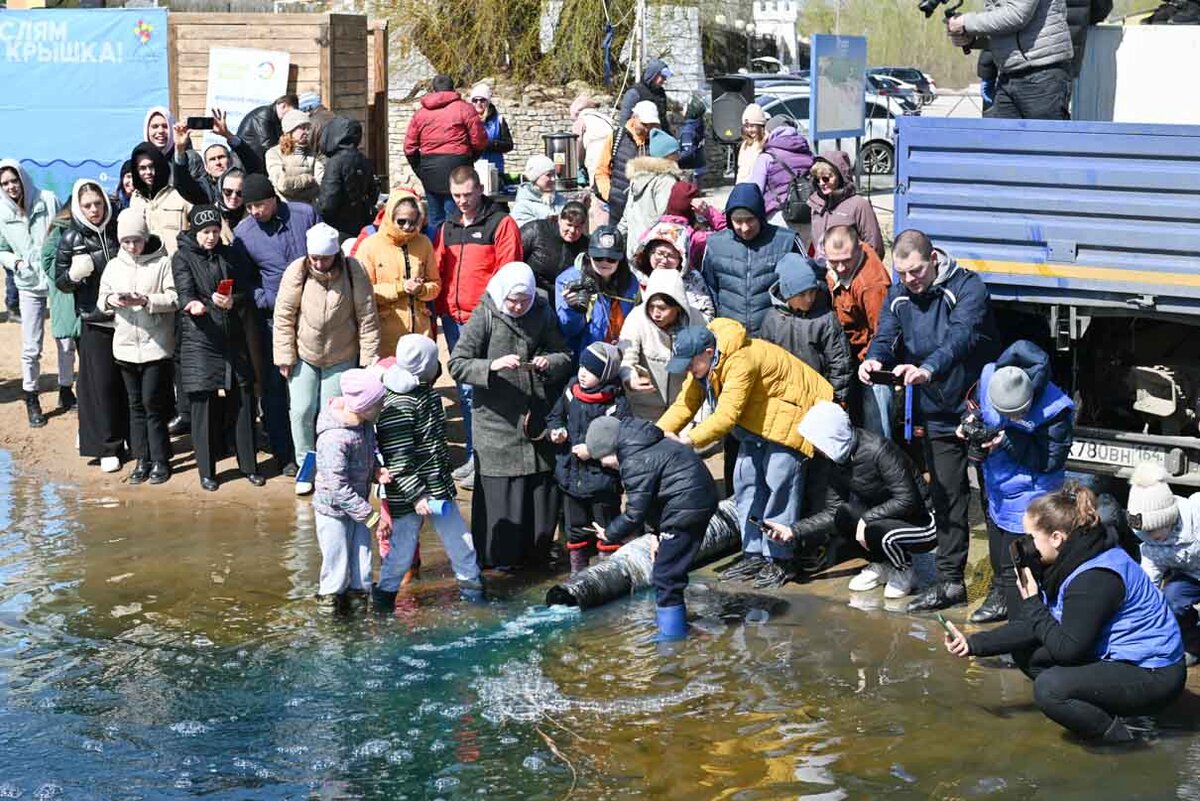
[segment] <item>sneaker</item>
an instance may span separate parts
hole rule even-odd
[[[121,466],[121,461],[119,457],[115,456],[109,456],[100,458],[99,466],[102,471],[108,473],[113,473],[118,471]]]
[[[281,465],[280,470],[280,475],[289,478],[294,478],[298,471],[298,467],[295,461],[291,460]]]
[[[797,568],[789,561],[765,560],[766,562],[755,578],[753,583],[755,588],[762,589],[776,589],[797,578]]]
[[[909,602],[908,608],[909,612],[938,610],[965,604],[967,600],[965,585],[960,581],[938,581],[925,589]]]
[[[889,579],[891,572],[890,566],[884,563],[870,563],[864,568],[850,582],[848,587],[851,592],[866,592],[874,589]]]
[[[896,599],[904,597],[911,593],[915,583],[915,570],[910,566],[902,570],[890,568],[884,591],[884,597],[888,599]]]
[[[311,494],[314,490],[314,486],[313,482],[303,481],[297,481],[294,486],[295,495],[300,496],[305,496]]]
[[[751,579],[757,576],[766,564],[765,558],[758,554],[745,554],[742,559],[719,574],[719,581],[738,581]]]
[[[473,459],[468,459],[465,463],[451,471],[451,478],[456,482],[461,483],[469,478],[473,478],[474,474],[474,466]]]

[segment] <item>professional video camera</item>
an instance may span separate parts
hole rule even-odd
[[[987,425],[978,404],[972,401],[968,401],[967,408],[960,421],[960,427],[968,443],[968,459],[972,462],[979,463],[985,460],[989,454],[986,444],[995,438],[999,433],[999,429]]]

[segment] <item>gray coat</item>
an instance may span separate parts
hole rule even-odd
[[[473,385],[474,391],[472,433],[481,476],[516,477],[553,471],[555,463],[555,450],[548,440],[532,442],[522,434],[522,417],[528,412],[543,421],[554,399],[554,387],[560,387],[571,373],[572,359],[559,330],[557,318],[547,300],[538,295],[532,308],[521,318],[512,318],[499,312],[490,295],[485,293],[468,322],[461,330],[460,338],[450,357],[448,369],[456,382]],[[489,366],[496,358],[516,353],[524,365],[537,355],[545,356],[551,365],[547,371],[539,374],[527,369],[492,372]]]
[[[1001,75],[1034,68],[1060,64],[1070,69],[1074,53],[1070,31],[1068,26],[1066,0],[986,0],[984,11],[967,13],[962,16],[966,32],[972,36],[988,38],[995,63]]]

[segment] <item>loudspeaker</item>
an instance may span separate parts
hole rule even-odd
[[[741,117],[746,107],[755,100],[754,79],[745,76],[737,75],[726,75],[712,79],[712,126],[715,139],[724,144],[738,144],[741,140]]]

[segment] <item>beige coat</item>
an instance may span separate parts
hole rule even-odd
[[[266,151],[265,162],[268,176],[277,193],[286,201],[312,203],[316,200],[324,171],[324,161],[315,156],[296,151],[288,155],[282,155],[278,144]]]
[[[113,312],[115,324],[113,356],[117,361],[140,364],[172,358],[175,347],[175,313],[177,309],[177,296],[170,257],[162,244],[153,236],[148,242],[146,252],[136,257],[122,249],[107,264],[101,276],[96,308]],[[134,293],[148,297],[147,305],[136,307],[119,307],[116,301],[119,293]]]
[[[339,255],[332,269],[324,275],[309,268],[307,257],[296,260],[286,269],[280,283],[274,313],[273,356],[276,366],[292,366],[300,359],[321,369],[355,359],[363,367],[377,360],[379,345],[379,322],[371,280],[357,260]]]
[[[187,219],[193,204],[184,199],[174,187],[168,186],[159,191],[153,199],[148,200],[136,191],[131,197],[129,207],[142,213],[151,234],[159,237],[169,256],[175,254],[177,247],[178,233],[188,228]]]

